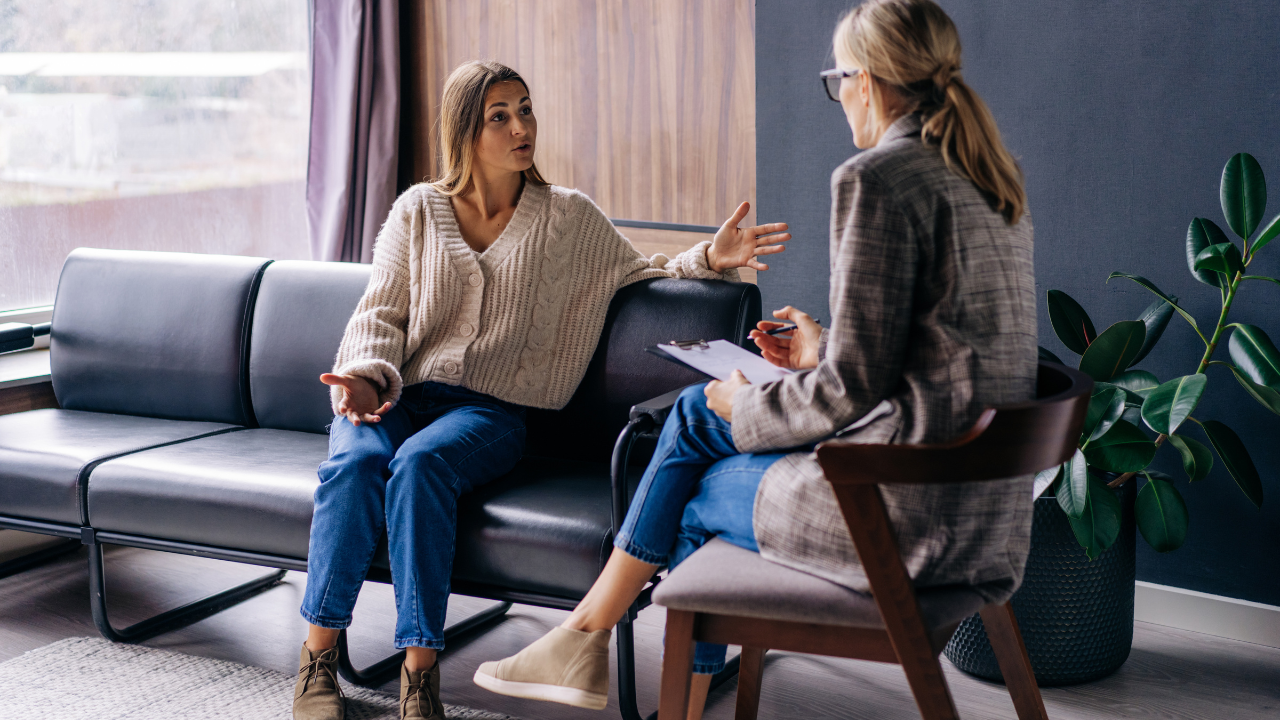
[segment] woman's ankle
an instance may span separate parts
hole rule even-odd
[[[338,637],[341,631],[334,629],[324,628],[314,625],[309,625],[308,635],[304,643],[305,647],[312,653],[319,653],[337,646]]]

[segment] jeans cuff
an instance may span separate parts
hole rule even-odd
[[[628,555],[642,562],[652,565],[665,566],[670,558],[668,553],[661,554],[655,553],[635,543],[628,536],[620,535],[614,540],[614,546],[624,552]]]
[[[443,650],[445,647],[445,642],[441,640],[417,637],[412,638],[396,638],[395,643],[396,649],[404,649],[410,647],[417,647],[438,650]]]
[[[304,608],[300,608],[300,615],[309,623],[316,626],[327,629],[346,629],[351,625],[352,619],[349,617],[344,620],[324,619],[309,612]]]
[[[723,670],[726,664],[725,660],[721,660],[711,663],[694,663],[692,673],[697,674],[712,675],[718,673]]]

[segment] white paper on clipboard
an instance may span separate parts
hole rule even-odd
[[[752,384],[761,384],[780,380],[793,372],[773,365],[762,357],[726,340],[715,340],[707,343],[707,347],[696,346],[684,348],[666,344],[657,346],[662,350],[685,364],[719,380],[726,381],[731,377],[733,370],[741,370]]]

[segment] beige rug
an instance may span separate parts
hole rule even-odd
[[[281,672],[141,646],[112,643],[100,638],[70,638],[33,650],[0,665],[0,719],[19,720],[290,720],[294,677]],[[398,698],[382,692],[342,684],[347,696],[347,720],[398,720]],[[457,706],[446,706],[449,720],[515,720],[508,716]]]

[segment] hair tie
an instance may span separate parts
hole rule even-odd
[[[940,90],[944,90],[952,83],[960,79],[960,67],[956,64],[944,64],[938,68],[933,75],[933,84]]]

